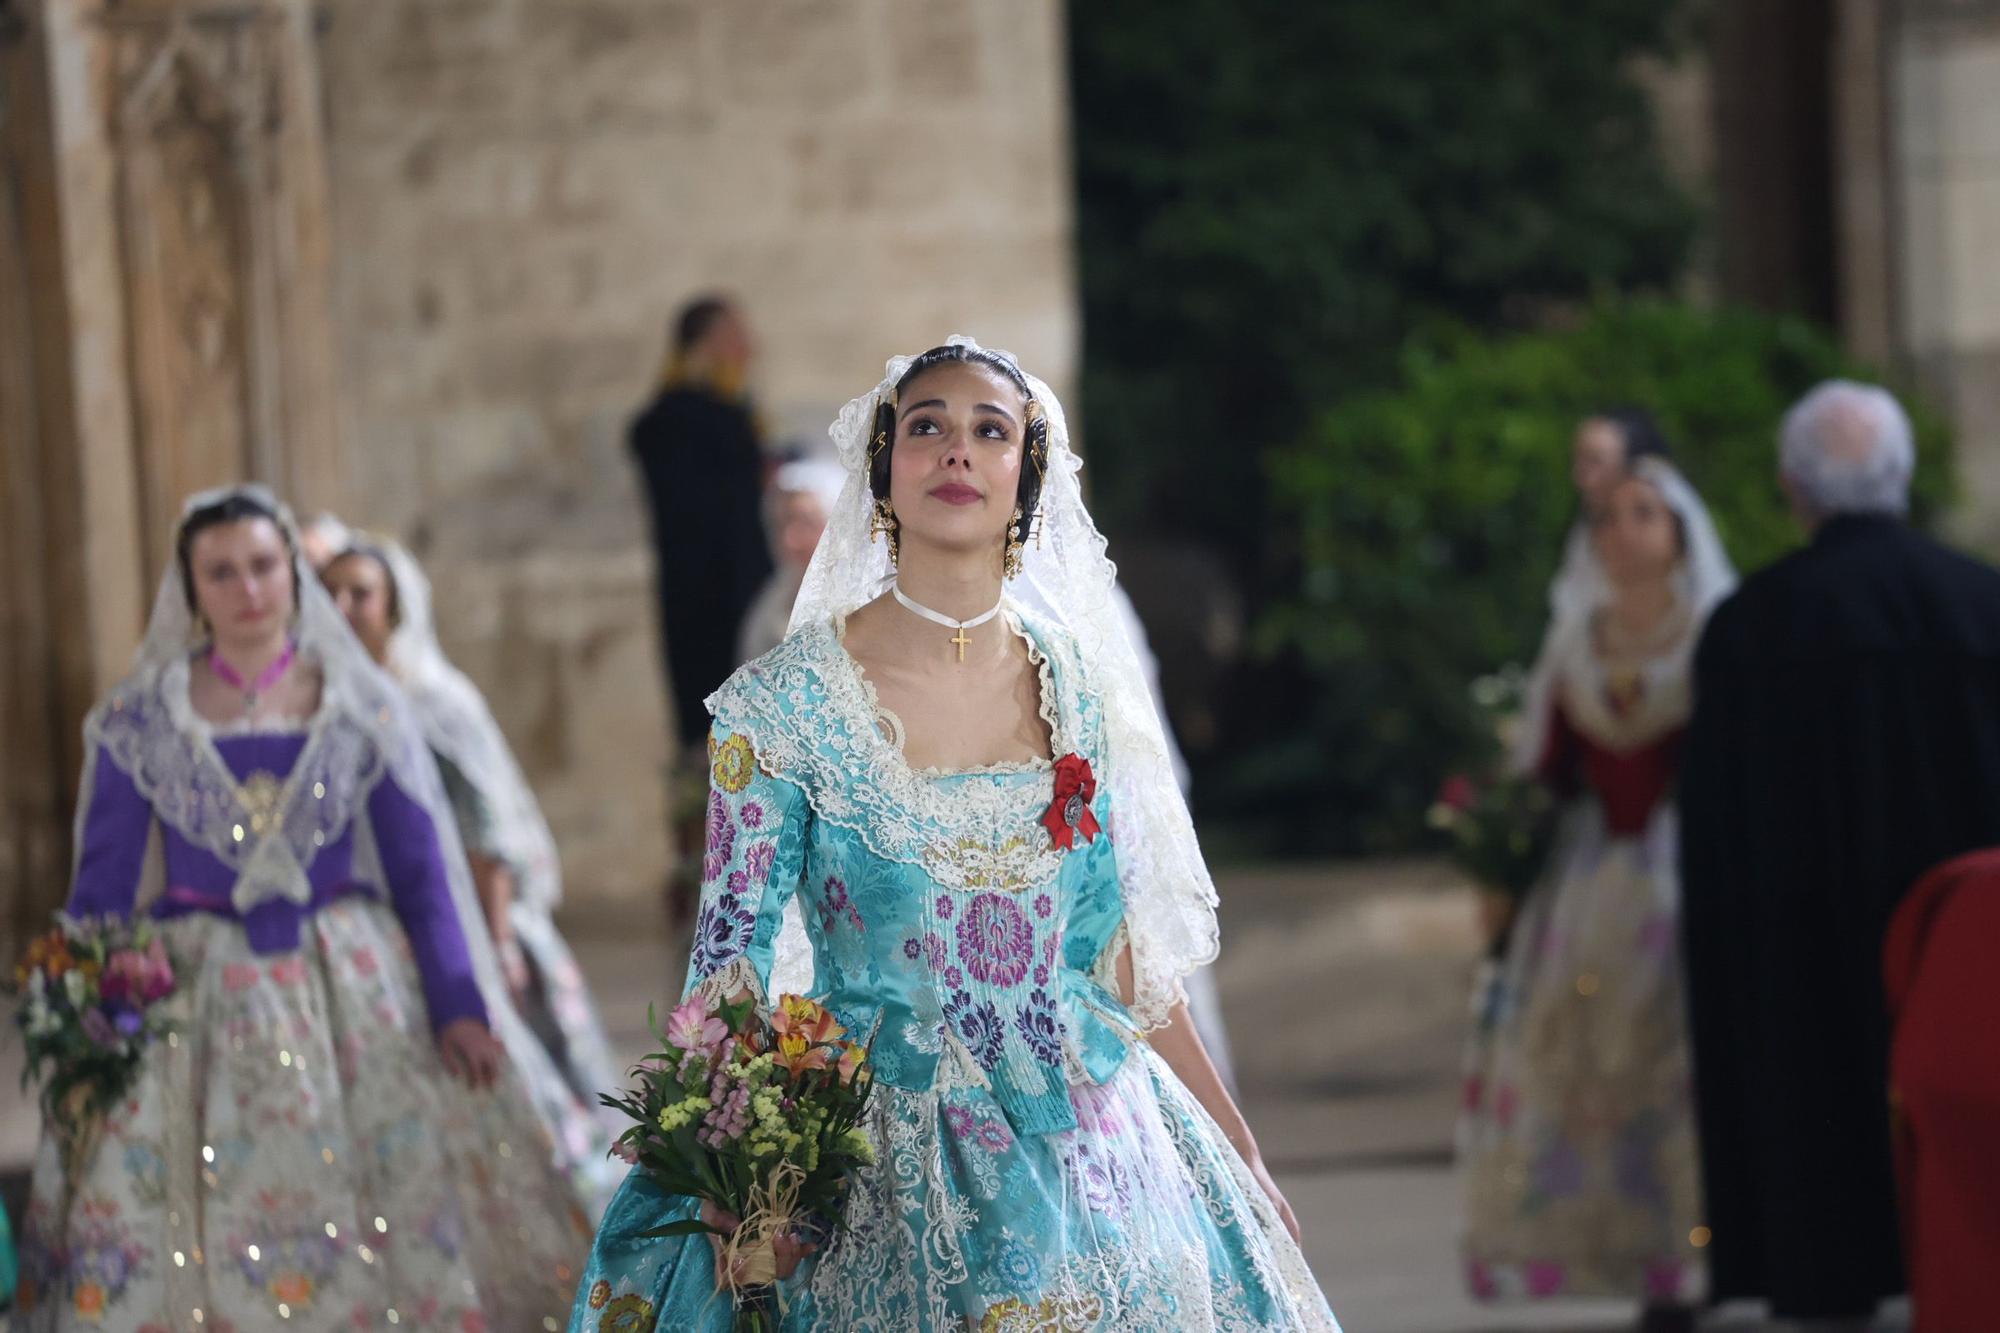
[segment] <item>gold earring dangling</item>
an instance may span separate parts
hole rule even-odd
[[[869,533],[871,545],[878,535],[886,535],[889,555],[893,568],[899,564],[898,522],[890,501],[886,496],[875,500],[872,512]]]
[[[1011,579],[1018,577],[1022,570],[1023,544],[1019,529],[1023,519],[1023,510],[1017,505],[1014,510],[1008,528],[1004,550],[1003,571],[1004,578]]]

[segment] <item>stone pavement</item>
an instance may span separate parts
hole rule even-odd
[[[1308,1256],[1347,1333],[1616,1333],[1631,1326],[1632,1309],[1614,1302],[1485,1310],[1464,1298],[1454,1257],[1457,1195],[1450,1154],[1465,1003],[1477,945],[1471,895],[1446,869],[1425,863],[1393,862],[1230,870],[1220,875],[1224,947],[1216,977],[1232,1038],[1245,1111],[1302,1224]],[[650,904],[632,919],[565,922],[623,1055],[633,1058],[647,1046],[646,1005],[677,996],[686,950],[671,943]],[[19,1045],[10,1035],[0,1042],[0,1171],[18,1191],[18,1170],[32,1148],[35,1116],[17,1092]],[[1704,1326],[1715,1333],[1764,1329],[1753,1317],[1724,1315]]]

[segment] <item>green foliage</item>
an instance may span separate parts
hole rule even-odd
[[[1667,283],[1677,276],[1694,229],[1694,210],[1660,162],[1649,99],[1629,74],[1634,59],[1676,49],[1679,5],[1652,0],[1434,0],[1420,9],[1381,0],[1305,5],[1288,0],[1095,0],[1069,6],[1086,341],[1081,418],[1101,517],[1113,529],[1199,534],[1232,552],[1254,580],[1269,569],[1262,540],[1266,494],[1245,474],[1220,487],[1231,457],[1293,441],[1319,406],[1393,378],[1403,338],[1436,311],[1486,326],[1515,318],[1545,301]]]
[[[1294,591],[1271,609],[1260,626],[1260,647],[1304,673],[1304,716],[1295,738],[1240,766],[1236,798],[1289,813],[1331,848],[1405,846],[1416,837],[1442,774],[1477,750],[1484,727],[1467,687],[1480,674],[1531,658],[1547,612],[1547,588],[1575,509],[1566,466],[1572,430],[1591,411],[1628,402],[1654,411],[1741,570],[1760,568],[1800,539],[1775,482],[1775,429],[1787,405],[1815,382],[1834,375],[1879,380],[1808,323],[1740,310],[1714,312],[1657,302],[1600,305],[1574,329],[1492,338],[1461,330],[1416,339],[1404,351],[1401,387],[1358,396],[1321,415],[1301,443],[1269,460],[1276,531],[1286,550]],[[1919,463],[1914,495],[1918,520],[1938,511],[1950,494],[1949,440],[1938,418],[1918,407]]]

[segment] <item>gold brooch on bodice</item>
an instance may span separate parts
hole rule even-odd
[[[1603,686],[1603,698],[1613,716],[1621,720],[1627,720],[1636,712],[1646,695],[1646,680],[1643,670],[1631,668],[1611,668],[1606,671]]]
[[[260,770],[249,775],[237,788],[237,798],[248,817],[251,832],[261,834],[275,826],[281,817],[286,794],[285,784],[274,774]]]

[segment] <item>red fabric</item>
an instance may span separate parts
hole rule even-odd
[[[2000,1036],[2000,971],[1993,964],[1993,943],[2000,938],[2000,848],[1962,856],[1933,870],[1908,894],[1891,919],[1884,950],[1884,979],[1893,1027],[1890,1076],[1897,1170],[1917,1333],[1974,1333],[2000,1326]]]
[[[1093,841],[1102,829],[1088,804],[1095,798],[1097,783],[1089,762],[1073,752],[1056,761],[1054,776],[1054,800],[1043,816],[1043,822],[1050,832],[1055,846],[1066,851],[1073,848],[1076,835],[1082,834],[1086,842]]]
[[[1575,728],[1558,700],[1552,711],[1540,776],[1561,794],[1574,795],[1586,785],[1601,798],[1609,831],[1619,837],[1641,837],[1654,810],[1670,794],[1678,773],[1684,728],[1674,728],[1647,745],[1628,751],[1611,751]]]

